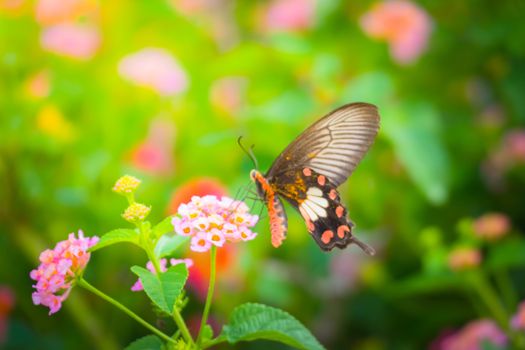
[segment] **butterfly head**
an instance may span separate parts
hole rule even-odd
[[[266,179],[258,170],[254,169],[250,171],[250,177],[255,184],[256,184],[257,192],[260,198],[265,199],[266,199],[267,186],[268,187],[269,187],[268,183]]]

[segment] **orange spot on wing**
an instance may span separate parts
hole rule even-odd
[[[346,225],[342,225],[338,227],[337,232],[337,236],[342,239],[345,235],[345,232],[350,231],[350,228]]]
[[[330,242],[334,235],[334,232],[330,230],[326,230],[326,231],[322,233],[321,238],[321,240],[324,244],[328,244]]]
[[[324,186],[326,182],[326,177],[323,175],[319,175],[321,176],[318,176],[317,180],[319,184],[319,185]]]
[[[335,211],[338,218],[341,218],[343,216],[344,212],[344,207],[340,206],[338,206]]]
[[[310,168],[304,168],[303,170],[303,174],[306,176],[311,176],[312,174],[312,172]]]
[[[335,200],[337,197],[337,191],[335,189],[331,189],[330,194],[329,192],[329,197],[331,200]]]

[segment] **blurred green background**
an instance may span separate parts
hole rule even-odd
[[[359,236],[377,248],[378,256],[370,258],[354,247],[324,254],[308,235],[299,215],[288,208],[290,230],[286,242],[278,249],[271,248],[267,218],[257,224],[258,239],[223,252],[223,265],[212,316],[218,330],[236,304],[252,301],[283,308],[305,323],[328,349],[444,349],[439,339],[474,320],[493,316],[478,294],[483,287],[466,283],[465,272],[483,276],[509,316],[515,313],[518,301],[525,298],[525,95],[525,2],[517,0],[388,2],[328,0],[283,0],[261,1],[206,0],[97,1],[93,0],[0,0],[0,347],[8,349],[118,349],[149,332],[103,301],[77,288],[57,314],[48,317],[46,308],[32,305],[29,271],[37,266],[39,252],[81,228],[90,237],[128,224],[120,217],[126,202],[110,190],[122,174],[131,174],[144,180],[138,194],[139,201],[152,205],[154,222],[174,212],[177,195],[223,190],[232,195],[249,181],[250,161],[235,143],[240,134],[253,145],[263,172],[287,144],[313,121],[344,103],[360,101],[377,104],[382,118],[381,132],[369,153],[341,191]],[[143,294],[129,291],[135,279],[128,267],[145,264],[147,259],[136,247],[121,244],[92,254],[85,278],[163,329],[174,330],[170,321],[157,318]],[[194,325],[202,308],[202,288],[195,282],[189,293],[192,301],[183,314]],[[453,260],[452,255],[458,246],[476,251],[475,259]],[[280,345],[261,342],[236,346],[249,349],[286,348]],[[174,257],[186,257],[189,252],[179,251]]]

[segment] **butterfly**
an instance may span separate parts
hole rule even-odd
[[[255,169],[250,172],[251,179],[255,182],[258,196],[264,201],[268,211],[271,233],[271,239],[273,247],[279,247],[287,236],[287,217],[281,198],[290,203],[302,215],[308,231],[322,250],[329,251],[335,247],[344,248],[352,243],[357,245],[367,253],[373,255],[374,249],[359,240],[352,233],[353,222],[347,217],[347,211],[341,200],[337,188],[350,176],[366,153],[374,140],[379,128],[380,117],[376,106],[366,103],[351,103],[338,108],[317,121],[296,138],[275,160],[265,175]]]

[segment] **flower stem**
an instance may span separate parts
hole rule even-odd
[[[213,296],[215,284],[216,270],[216,247],[212,246],[211,250],[210,263],[210,278],[208,290],[204,309],[199,332],[197,339],[197,346],[200,346],[202,339],[204,329],[206,325],[209,312]]]
[[[79,286],[84,288],[112,304],[134,319],[139,323],[164,340],[170,343],[176,344],[176,341],[147,322],[139,316],[116,300],[107,295],[90,284],[81,277],[77,282]]]
[[[474,272],[470,277],[470,281],[472,286],[477,293],[480,298],[496,321],[502,329],[508,332],[509,328],[508,321],[509,317],[497,294],[481,272]]]
[[[503,270],[498,270],[494,275],[495,281],[502,296],[505,302],[506,307],[512,310],[516,307],[518,298],[514,289],[509,275],[507,271]]]

